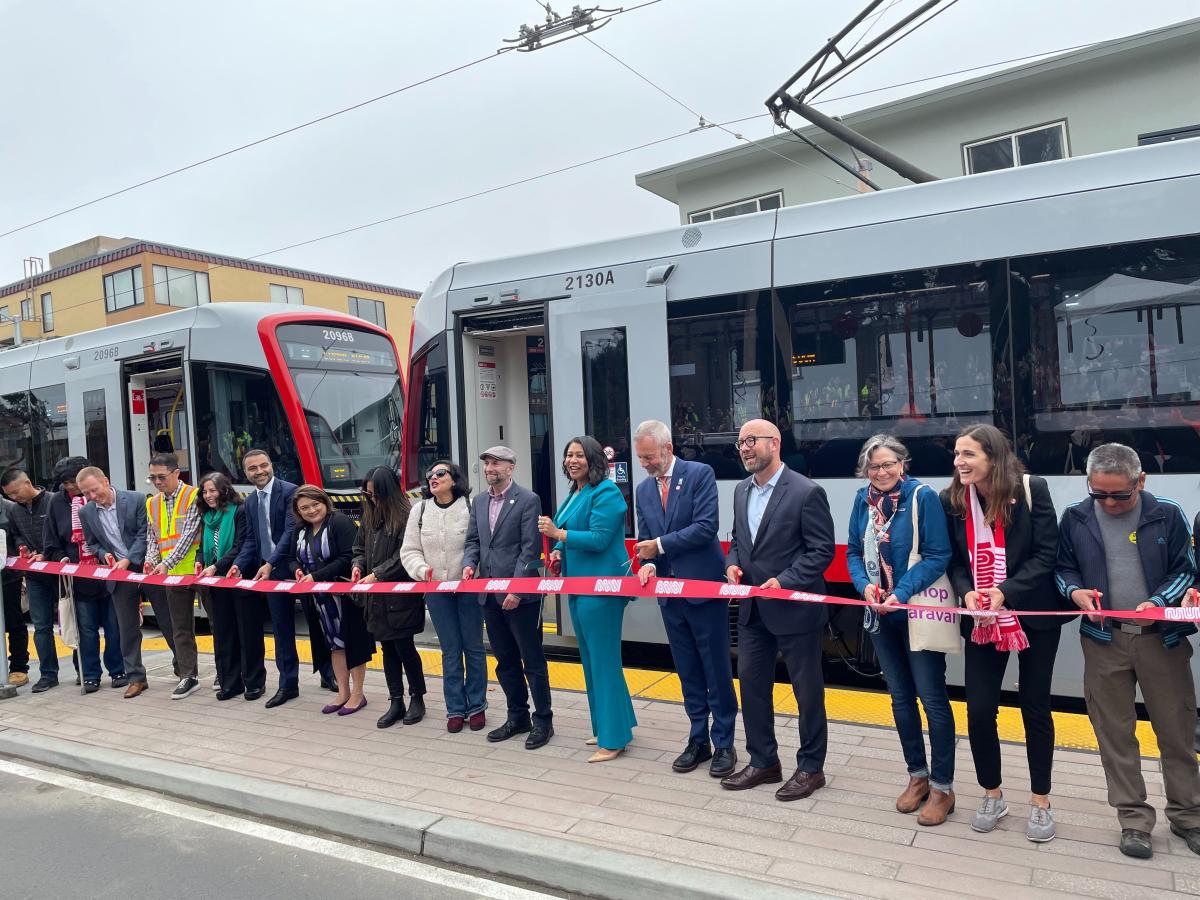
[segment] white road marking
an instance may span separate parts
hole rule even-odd
[[[0,759],[0,772],[64,788],[247,836],[422,881],[448,889],[470,892],[489,900],[549,900],[552,895],[494,882],[424,863],[236,817],[232,815],[195,807],[140,790],[95,783],[76,777]]]

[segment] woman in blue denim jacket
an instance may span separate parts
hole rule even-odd
[[[857,494],[850,520],[846,557],[854,586],[864,599],[885,604],[881,615],[870,609],[865,611],[865,625],[871,637],[889,689],[896,726],[910,777],[909,785],[895,803],[901,813],[915,813],[924,801],[918,820],[921,825],[940,825],[954,809],[953,789],[955,728],[945,683],[945,653],[909,650],[908,615],[886,609],[904,605],[943,575],[952,554],[945,516],[937,491],[906,475],[909,452],[895,436],[881,434],[871,437],[861,448],[857,474],[869,481]],[[912,503],[918,503],[920,563],[908,568],[913,539]],[[929,725],[932,768],[927,761],[917,701],[919,697]]]

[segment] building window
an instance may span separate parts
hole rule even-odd
[[[1066,122],[1062,121],[1014,132],[963,145],[964,165],[967,174],[976,174],[1061,159],[1068,156]]]
[[[154,265],[153,269],[155,304],[184,308],[210,303],[208,273],[159,265]]]
[[[700,223],[735,216],[776,209],[780,208],[783,204],[783,195],[781,190],[772,193],[689,214],[689,223]]]
[[[1187,127],[1183,127],[1138,135],[1138,146],[1169,142],[1191,138],[1200,137],[1200,124]]]
[[[385,304],[381,301],[350,296],[348,300],[349,313],[386,329]]]
[[[25,298],[20,303],[20,313],[22,321],[30,321],[33,319],[32,308],[32,302],[31,298]]]
[[[41,295],[41,306],[42,328],[43,332],[50,332],[54,330],[52,293],[45,293]]]
[[[299,287],[276,284],[269,284],[270,292],[270,302],[275,303],[291,305],[304,305],[304,298],[303,289]]]
[[[110,313],[144,304],[144,288],[142,276],[142,267],[140,265],[103,276],[104,284],[106,312]]]
[[[6,322],[10,320],[10,313],[9,306],[5,305],[6,306],[0,307],[0,322]]]

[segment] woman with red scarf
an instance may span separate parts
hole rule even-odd
[[[978,781],[986,794],[971,826],[978,832],[990,832],[1009,811],[1002,790],[1001,754],[997,728],[997,716],[1005,671],[1011,651],[1018,654],[1018,686],[1032,790],[1027,836],[1033,842],[1047,842],[1056,835],[1049,801],[1054,742],[1050,700],[1052,674],[1064,617],[1052,616],[1013,616],[1012,611],[1065,609],[1053,578],[1058,542],[1057,518],[1045,480],[1026,474],[1007,437],[991,424],[964,428],[955,443],[953,482],[942,494],[951,537],[952,557],[946,573],[967,609],[996,613],[985,617],[963,616],[968,733]]]

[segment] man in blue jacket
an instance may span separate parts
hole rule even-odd
[[[1109,804],[1119,812],[1121,853],[1136,858],[1151,858],[1155,810],[1147,801],[1136,727],[1135,690],[1139,685],[1160,750],[1166,798],[1166,813],[1172,832],[1183,838],[1192,852],[1200,854],[1200,772],[1192,745],[1197,706],[1190,665],[1192,648],[1186,636],[1196,631],[1195,625],[1088,614],[1098,609],[1136,613],[1154,607],[1179,606],[1195,579],[1196,569],[1191,530],[1178,504],[1144,491],[1145,477],[1137,452],[1123,445],[1109,443],[1093,449],[1086,462],[1089,498],[1066,509],[1061,520],[1056,580],[1060,590],[1086,613],[1080,625],[1084,664],[1084,692],[1107,780]]]
[[[714,472],[708,465],[675,458],[669,427],[661,421],[643,421],[635,431],[635,454],[648,475],[635,492],[639,540],[635,549],[640,562],[639,577],[644,585],[653,576],[721,582],[724,576],[724,556],[717,535],[719,516],[718,493]],[[732,679],[728,600],[663,598],[659,603],[691,728],[686,748],[673,764],[674,772],[691,772],[710,758],[709,775],[722,778],[734,772],[737,757],[733,744],[738,705]]]

